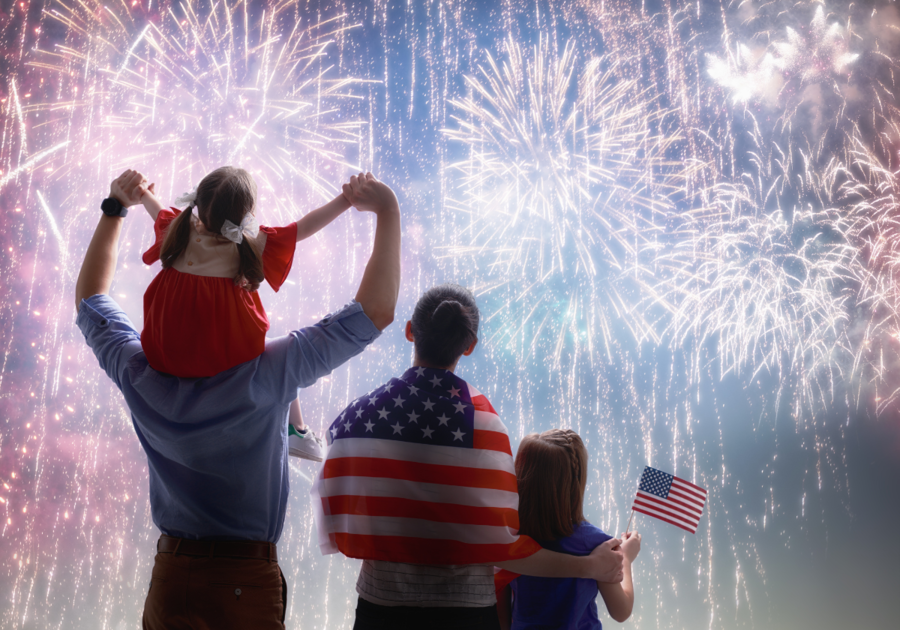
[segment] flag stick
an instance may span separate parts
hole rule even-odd
[[[633,509],[626,529],[625,535],[627,536],[627,535],[630,530],[630,525],[631,525],[634,513],[634,511]]]

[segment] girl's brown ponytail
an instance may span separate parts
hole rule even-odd
[[[185,251],[188,245],[190,237],[190,218],[192,214],[193,205],[186,208],[178,217],[169,224],[161,247],[160,260],[164,269],[172,266],[175,262]]]
[[[254,243],[253,244],[246,236],[238,246],[239,257],[239,266],[238,273],[234,280],[235,284],[239,285],[249,291],[256,291],[264,278],[264,272],[261,257]]]

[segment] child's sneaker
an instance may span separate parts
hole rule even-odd
[[[317,437],[308,426],[304,432],[298,432],[293,425],[289,424],[288,434],[289,450],[289,455],[295,457],[320,462],[323,460],[323,445],[321,439]]]

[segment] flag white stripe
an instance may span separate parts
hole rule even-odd
[[[637,498],[642,498],[651,502],[657,502],[661,504],[670,506],[674,510],[680,511],[693,518],[699,518],[702,514],[702,508],[695,508],[700,512],[693,511],[668,500],[646,492],[638,490]]]
[[[474,410],[474,423],[475,429],[499,432],[500,433],[507,434],[506,428],[497,415],[486,411]]]
[[[334,441],[328,452],[328,459],[333,460],[345,457],[368,457],[437,465],[505,471],[515,476],[513,460],[509,454],[487,449],[473,449],[434,445],[427,445],[369,438],[342,438]]]
[[[676,499],[696,508],[702,511],[705,502],[698,501],[694,496],[683,494],[673,487],[669,490],[668,497],[671,498]]]
[[[490,526],[484,525],[447,523],[400,517],[381,517],[350,515],[324,515],[325,530],[334,533],[343,533],[373,536],[394,536],[446,540],[453,540],[470,544],[507,544],[511,542],[510,537],[517,534],[516,530],[503,526]]]
[[[518,509],[518,497],[516,493],[501,490],[425,483],[412,481],[383,478],[336,477],[328,479],[320,479],[319,488],[322,497],[351,495],[356,496],[408,498],[413,500],[469,506]]]
[[[699,523],[700,515],[694,515],[683,511],[676,506],[667,503],[661,499],[652,495],[647,495],[643,493],[636,498],[635,503],[643,505],[645,507],[649,506],[664,511],[681,520],[689,521],[695,523]]]
[[[671,488],[677,488],[678,490],[693,496],[696,500],[704,502],[708,492],[699,490],[694,487],[684,483],[679,478],[674,478],[672,484]]]
[[[683,524],[691,530],[695,530],[700,520],[689,520],[677,514],[673,514],[666,510],[660,508],[659,506],[649,505],[642,501],[635,501],[635,507],[639,507],[646,511]]]

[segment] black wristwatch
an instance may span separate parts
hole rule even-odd
[[[104,199],[101,203],[101,209],[105,215],[113,217],[123,217],[127,216],[128,210],[118,199],[111,197]]]

